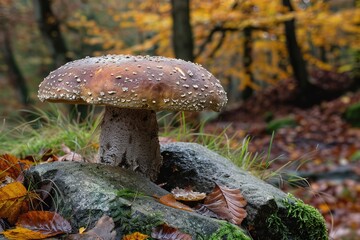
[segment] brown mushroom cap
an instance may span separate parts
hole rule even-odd
[[[227,100],[226,94],[218,79],[200,65],[181,60],[161,57],[120,55],[109,55],[100,57],[88,57],[70,62],[50,73],[39,86],[38,96],[41,101],[60,102],[78,104],[89,104],[113,106],[123,108],[158,110],[199,111],[207,109],[218,111],[226,104]]]

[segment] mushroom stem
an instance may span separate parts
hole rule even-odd
[[[162,163],[162,158],[160,154],[160,147],[158,137],[158,126],[155,112],[151,110],[131,109],[121,108],[106,106],[101,128],[99,154],[100,162],[103,163],[115,166],[119,166],[139,172],[152,180],[156,180],[160,168]]]

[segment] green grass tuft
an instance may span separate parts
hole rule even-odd
[[[100,122],[100,118],[95,116],[93,112],[91,113],[86,121],[81,123],[75,121],[71,121],[69,116],[68,116],[56,109],[45,112],[39,109],[30,112],[33,120],[29,121],[22,119],[18,122],[4,125],[2,129],[0,129],[0,153],[10,153],[15,155],[25,157],[23,156],[31,155],[39,157],[44,150],[50,149],[54,152],[61,152],[61,146],[64,144],[74,151],[86,156],[93,155],[96,151],[96,144],[98,141],[98,127]]]

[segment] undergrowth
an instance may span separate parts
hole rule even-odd
[[[32,121],[19,120],[15,123],[9,124],[4,121],[3,125],[0,129],[0,153],[10,153],[22,157],[29,155],[35,156],[38,160],[45,151],[50,149],[56,153],[61,153],[61,145],[64,144],[69,147],[72,151],[79,153],[87,159],[93,159],[97,152],[101,118],[101,114],[96,114],[93,110],[83,122],[72,120],[68,115],[54,107],[49,111],[44,111],[40,109],[31,112],[32,117]],[[164,114],[160,113],[158,118],[160,127],[159,135],[175,141],[195,142],[208,148],[231,160],[236,165],[245,170],[250,171],[260,178],[267,179],[275,175],[277,172],[266,171],[274,160],[270,160],[270,151],[263,153],[253,153],[249,151],[248,146],[251,138],[247,137],[239,144],[234,136],[227,136],[227,128],[223,129],[218,133],[214,134],[207,133],[205,130],[206,121],[201,121],[201,123],[195,126],[186,122],[186,118],[184,113],[172,114]]]
[[[3,125],[0,129],[0,153],[10,153],[22,157],[30,155],[35,156],[36,159],[39,159],[43,153],[50,150],[57,153],[61,152],[62,144],[64,144],[72,150],[81,154],[86,157],[88,157],[96,153],[99,132],[98,127],[101,120],[99,116],[95,116],[94,112],[92,111],[87,119],[81,123],[75,120],[70,120],[70,117],[54,107],[49,111],[45,111],[38,109],[30,112],[32,120],[30,121],[20,118],[10,123],[4,121]]]

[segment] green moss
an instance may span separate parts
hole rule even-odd
[[[134,199],[140,197],[149,197],[144,194],[140,192],[131,190],[132,189],[125,189],[127,188],[116,191],[116,195],[119,197],[127,199]]]
[[[244,233],[241,229],[229,223],[223,223],[219,229],[208,238],[206,239],[211,240],[220,240],[224,239],[229,240],[250,240],[251,238]]]
[[[288,194],[288,197],[283,200],[283,204],[284,204],[287,210],[287,217],[295,221],[296,225],[292,227],[297,229],[291,229],[288,225],[288,230],[294,233],[302,239],[308,239],[327,240],[328,238],[327,230],[324,219],[317,209],[311,206],[306,204],[302,201],[296,198],[290,194]]]
[[[267,124],[266,131],[269,133],[271,133],[281,128],[288,127],[295,127],[297,124],[296,120],[293,117],[289,116],[290,117],[278,118],[280,119],[275,119],[271,121]]]
[[[140,232],[142,233],[150,236],[153,228],[160,225],[164,223],[162,219],[162,217],[159,213],[155,213],[150,215],[145,215],[128,211],[129,212],[119,214],[116,218],[113,217],[115,222],[120,226],[120,232],[124,235],[130,234],[134,232]]]
[[[279,238],[282,240],[283,240],[287,239],[290,234],[288,227],[284,224],[282,220],[278,215],[277,213],[273,213],[266,221],[269,229],[277,235],[282,237]]]
[[[344,115],[345,120],[355,127],[360,127],[360,102],[353,104],[348,107],[345,112]]]

